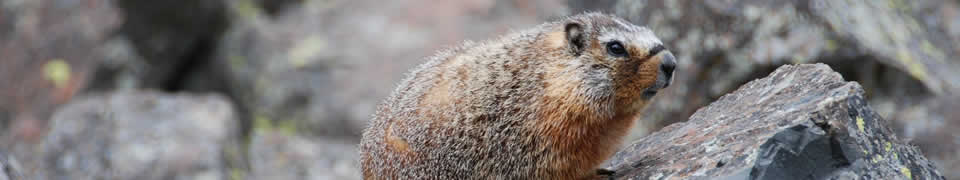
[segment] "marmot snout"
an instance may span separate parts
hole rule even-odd
[[[360,146],[363,174],[366,179],[581,179],[595,177],[595,168],[614,152],[643,108],[659,90],[669,86],[676,63],[675,58],[649,30],[612,16],[596,13],[588,13],[541,25],[534,28],[509,34],[494,40],[477,43],[468,42],[456,48],[442,51],[412,71],[387,100],[383,102],[365,132]]]

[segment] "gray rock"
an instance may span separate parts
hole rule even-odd
[[[300,179],[323,180],[360,180],[359,155],[356,150],[356,142],[323,138],[307,138],[302,136],[277,132],[259,132],[254,135],[250,148],[251,173],[249,179],[267,179],[288,180]]]
[[[64,1],[52,0],[11,0],[0,3],[0,53],[5,55],[3,64],[5,77],[25,82],[14,82],[27,87],[36,87],[31,82],[43,80],[42,62],[57,60],[65,61],[71,67],[70,88],[57,87],[57,89],[69,89],[73,92],[89,89],[106,91],[119,88],[142,87],[178,90],[186,79],[207,61],[207,56],[228,23],[225,1],[151,1],[117,0]],[[43,90],[36,93],[43,94]]]
[[[566,10],[560,1],[541,0],[520,2],[484,0],[464,2],[456,1],[418,1],[414,0],[384,1],[361,0],[357,1],[332,0],[328,1],[305,1],[297,7],[290,7],[284,12],[275,16],[270,16],[252,2],[231,4],[231,11],[236,19],[219,44],[214,66],[226,76],[228,84],[227,92],[238,99],[238,103],[248,108],[253,121],[270,121],[276,124],[293,124],[299,133],[331,137],[359,139],[360,132],[375,110],[375,106],[389,93],[405,72],[439,49],[457,44],[464,39],[485,39],[494,34],[503,34],[512,27],[525,28],[542,22],[546,18],[565,14]],[[444,11],[409,11],[427,7]]]
[[[889,2],[860,0],[854,1],[832,1],[826,0],[804,1],[781,0],[771,1],[740,0],[730,1],[637,1],[623,0],[612,10],[632,21],[650,26],[675,48],[693,59],[710,58],[695,56],[719,50],[717,60],[733,63],[732,72],[717,78],[741,79],[759,66],[775,66],[779,64],[838,60],[849,61],[864,59],[875,60],[902,70],[921,82],[929,90],[938,94],[955,93],[960,91],[960,74],[951,70],[960,67],[960,62],[948,57],[957,53],[954,44],[960,43],[952,34],[944,32],[950,24],[957,24],[938,12],[956,10],[956,2],[927,0],[906,2],[893,1]],[[737,82],[730,82],[734,84],[722,86],[736,86]],[[928,9],[934,13],[924,13]]]
[[[42,142],[48,131],[49,120],[57,108],[70,101],[76,94],[80,94],[96,85],[100,70],[119,60],[127,61],[138,58],[131,46],[115,36],[115,30],[122,26],[123,15],[111,0],[68,1],[54,0],[5,0],[0,2],[0,72],[0,111],[0,149],[8,154],[11,160],[16,156],[25,174],[30,174],[39,168],[41,149],[38,144]]]
[[[678,68],[675,86],[664,92],[660,99],[669,99],[654,103],[645,122],[650,122],[653,130],[670,123],[684,120],[697,108],[732,90],[743,83],[766,74],[782,64],[823,62],[831,65],[848,77],[863,84],[869,94],[882,94],[876,97],[898,97],[920,99],[960,92],[960,73],[952,70],[960,68],[960,62],[950,57],[957,56],[960,38],[953,12],[959,10],[957,2],[929,0],[913,1],[831,1],[827,0],[805,1],[782,0],[768,1],[742,0],[720,1],[620,0],[616,5],[600,9],[613,12],[635,23],[650,26],[678,57]],[[912,101],[895,101],[897,106],[910,107]],[[911,83],[897,83],[904,78]],[[885,115],[892,112],[880,112]]]
[[[18,180],[23,179],[20,168],[19,164],[14,157],[4,153],[0,153],[0,180]]]
[[[779,68],[767,77],[752,81],[698,111],[686,122],[674,124],[632,143],[610,160],[610,168],[616,172],[616,177],[624,179],[843,179],[945,179],[932,163],[914,146],[898,138],[884,120],[867,105],[863,96],[864,91],[857,83],[844,81],[842,77],[824,64],[810,65],[787,65]]]
[[[28,140],[41,138],[43,134],[42,129],[53,112],[58,106],[70,100],[74,95],[88,87],[103,59],[107,56],[104,43],[112,38],[112,31],[120,26],[122,16],[109,0],[71,1],[41,0],[5,0],[0,3],[0,78],[0,93],[0,125],[2,135],[15,136]]]
[[[145,91],[139,92],[119,92],[91,96],[76,100],[65,106],[54,115],[49,132],[44,141],[41,155],[44,165],[31,175],[37,179],[224,179],[228,177],[224,166],[226,149],[237,142],[236,118],[230,103],[221,96],[211,95],[168,94]]]
[[[764,76],[780,65],[799,63],[827,63],[848,80],[859,82],[864,89],[867,100],[877,113],[894,123],[894,129],[901,137],[918,142],[924,152],[937,162],[955,162],[960,156],[954,149],[957,142],[954,137],[960,136],[952,124],[960,124],[960,117],[938,110],[955,101],[960,88],[960,61],[953,57],[960,55],[960,7],[958,1],[929,0],[903,1],[899,0],[885,1],[854,0],[850,1],[815,0],[811,1],[783,0],[764,1],[752,0],[710,1],[637,0],[619,0],[613,5],[591,9],[615,13],[635,23],[651,27],[678,59],[678,68],[673,85],[659,94],[657,100],[650,105],[632,138],[636,138],[675,122],[684,121],[699,108],[730,92],[743,83]],[[576,1],[571,1],[572,9],[592,8]],[[948,177],[960,178],[951,172],[960,172],[959,168],[949,168]],[[960,167],[954,163],[938,163],[948,167]]]

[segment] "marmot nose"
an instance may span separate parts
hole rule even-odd
[[[673,73],[676,67],[676,62],[675,57],[671,54],[673,53],[665,53],[661,59],[661,63],[660,68],[663,72],[668,82],[670,78],[672,78]]]

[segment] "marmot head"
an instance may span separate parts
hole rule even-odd
[[[566,48],[565,56],[571,61],[560,64],[566,73],[576,73],[581,84],[580,91],[592,99],[602,101],[611,101],[612,108],[617,112],[635,112],[642,108],[658,91],[670,85],[676,64],[675,57],[649,29],[634,25],[622,19],[598,13],[588,13],[568,18],[554,25],[555,30],[551,37],[556,48]]]

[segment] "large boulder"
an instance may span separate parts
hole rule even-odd
[[[915,101],[896,101],[898,97],[924,99],[934,95],[948,95],[960,92],[960,73],[952,70],[960,67],[960,61],[950,58],[958,55],[960,36],[956,20],[957,3],[952,1],[831,1],[827,0],[799,1],[787,0],[765,1],[744,0],[722,1],[620,0],[613,6],[600,9],[620,15],[635,23],[651,27],[678,57],[677,85],[668,90],[659,102],[653,105],[653,122],[661,122],[656,127],[683,120],[697,108],[732,90],[740,84],[763,75],[782,64],[821,62],[833,65],[840,72],[864,84],[869,94],[877,94],[878,101],[872,103],[895,102],[896,107],[910,107]],[[884,115],[897,112],[880,112]]]
[[[714,1],[708,0],[682,1],[668,0],[618,0],[606,6],[571,1],[571,8],[603,11],[616,14],[632,22],[650,27],[678,57],[678,68],[674,84],[659,95],[640,122],[635,138],[675,122],[684,121],[699,108],[730,92],[743,83],[764,76],[782,64],[803,63],[827,63],[848,80],[859,82],[864,87],[866,100],[879,114],[892,122],[894,131],[906,140],[913,140],[939,164],[953,170],[947,171],[948,177],[959,178],[960,154],[955,151],[960,145],[953,137],[960,136],[954,129],[960,122],[960,117],[942,109],[956,109],[960,83],[960,61],[954,58],[960,55],[960,5],[957,1],[929,0],[906,1],[900,0],[881,1],[859,0],[845,1],[823,0],[800,1],[796,0],[775,0],[769,1],[747,0]]]
[[[810,65],[787,65],[777,69],[767,77],[749,82],[739,89],[700,109],[688,121],[673,124],[634,142],[618,153],[610,161],[610,168],[616,172],[615,177],[634,179],[903,179],[945,179],[938,170],[916,147],[899,138],[888,125],[865,101],[864,92],[858,83],[844,81],[841,75],[822,64]]]
[[[236,148],[238,138],[236,116],[230,103],[223,96],[211,95],[170,94],[146,91],[124,91],[80,98],[66,105],[55,114],[51,123],[50,130],[36,156],[42,156],[39,167],[24,167],[26,175],[35,179],[227,179],[229,170],[225,165],[228,150]]]

